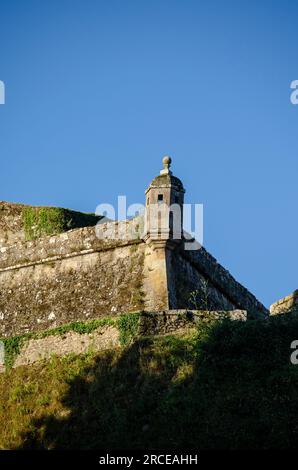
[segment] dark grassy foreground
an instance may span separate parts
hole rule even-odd
[[[125,349],[102,354],[54,359],[50,362],[14,370],[0,376],[1,409],[0,448],[88,448],[154,448],[237,449],[298,448],[298,367],[290,364],[291,342],[298,338],[298,319],[294,317],[279,317],[264,321],[253,321],[245,323],[224,321],[213,325],[202,323],[198,330],[183,336],[172,336],[139,340]]]

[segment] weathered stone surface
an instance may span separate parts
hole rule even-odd
[[[78,255],[108,250],[112,248],[127,245],[129,240],[115,239],[111,238],[112,229],[116,227],[115,232],[124,230],[128,224],[124,223],[109,223],[107,224],[100,224],[96,227],[89,227],[71,230],[62,234],[44,237],[33,241],[21,242],[5,247],[0,248],[0,273],[4,271],[10,271],[21,268],[61,259],[69,257],[72,258]],[[137,243],[139,240],[131,240],[132,243]]]
[[[190,297],[190,292],[197,290],[202,303],[196,306],[199,308],[205,308],[213,310],[221,309],[225,310],[238,309],[243,309],[247,311],[250,318],[264,318],[268,316],[269,312],[246,288],[236,281],[230,273],[218,263],[216,259],[201,246],[200,249],[189,251],[184,250],[183,243],[174,250],[169,250],[167,260],[170,280],[169,285],[169,308],[192,308],[189,301]],[[205,297],[207,292],[208,300]]]
[[[293,293],[288,296],[285,297],[274,303],[270,306],[270,315],[276,315],[291,312],[298,310],[298,290],[295,290]]]
[[[85,251],[90,242],[89,229],[79,229],[70,233],[44,239],[44,243],[37,242],[27,242],[28,252],[37,261],[20,268],[12,267],[0,272],[0,336],[9,336],[34,331],[40,331],[74,321],[84,320],[124,312],[143,309],[144,303],[142,291],[144,244],[122,245],[116,247],[98,240],[97,252],[94,245],[90,251]],[[48,257],[52,245],[55,255],[60,251],[60,255],[55,258]],[[45,258],[37,260],[44,253]],[[70,246],[76,251],[70,251]],[[17,256],[17,250],[13,253]]]
[[[53,355],[64,356],[71,353],[76,354],[81,354],[91,351],[95,352],[120,346],[119,337],[119,332],[117,328],[111,326],[107,326],[98,329],[91,333],[87,334],[81,334],[71,331],[68,332],[62,335],[56,335],[50,336],[40,339],[31,339],[22,347],[20,352],[15,361],[14,366],[28,365],[41,360],[50,359]]]
[[[64,209],[58,209],[58,222],[50,220],[48,208],[38,210],[30,208],[24,222],[33,241],[25,241],[21,219],[24,206],[4,203],[0,203],[0,335],[5,337],[30,332],[40,331],[67,323],[139,310],[157,311],[173,309],[236,310],[246,310],[249,318],[265,318],[270,313],[251,293],[240,284],[198,243],[193,243],[193,251],[186,251],[183,227],[183,214],[184,188],[182,182],[169,171],[171,160],[167,155],[163,161],[164,167],[160,175],[153,180],[146,192],[146,207],[153,205],[166,208],[175,206],[179,213],[178,223],[174,223],[174,213],[167,211],[148,217],[148,212],[130,221],[99,223],[95,226],[66,230],[74,225],[82,226],[82,220],[74,212],[74,219],[64,224]],[[64,232],[51,236],[43,236],[44,233]],[[84,215],[87,224],[89,215]],[[60,210],[63,214],[60,221]]]
[[[168,299],[168,284],[166,264],[166,254],[164,249],[153,249],[151,245],[145,245],[145,250],[143,274],[143,289],[145,296],[145,308],[149,311],[156,311],[169,308]]]
[[[173,333],[179,330],[195,327],[197,323],[203,320],[214,321],[224,319],[224,318],[232,320],[247,321],[247,312],[243,310],[221,311],[191,310],[179,309],[181,310],[171,310],[156,312],[143,312],[140,318],[139,329],[139,334],[142,336],[158,335],[163,334]]]
[[[22,210],[25,206],[20,204],[16,204],[0,201],[0,248],[17,242],[25,240],[25,236],[22,225]]]
[[[33,331],[39,331],[73,321],[77,321],[100,317],[104,315],[147,309],[155,311],[176,308],[222,310],[245,309],[250,316],[266,316],[266,309],[262,305],[203,249],[193,252],[185,252],[179,247],[155,246],[131,237],[131,232],[127,228],[131,223],[109,223],[95,227],[101,238],[97,238],[94,227],[72,230],[62,234],[33,241],[18,243],[1,249],[0,256],[0,336],[8,336]],[[116,240],[110,237],[116,225],[120,231],[128,233],[127,239]],[[197,296],[195,304],[191,302],[191,292],[196,290]],[[208,297],[206,301],[206,284]]]
[[[59,208],[39,206],[30,206],[21,204],[11,203],[0,201],[0,248],[6,247],[15,243],[25,241],[26,237],[23,216],[23,210],[34,210],[32,211],[47,210],[51,211],[55,210],[59,211],[64,221],[63,228],[61,225],[59,232],[64,232],[72,229],[91,226],[95,226],[102,218],[102,216],[70,210],[70,209]]]
[[[53,355],[62,356],[70,354],[80,354],[90,352],[97,352],[103,350],[116,348],[121,346],[120,337],[119,326],[117,326],[117,318],[114,317],[111,325],[100,326],[89,333],[79,333],[70,329],[66,332],[54,330],[47,331],[40,335],[42,337],[23,337],[20,350],[13,362],[13,367],[18,367],[24,365],[29,365],[41,360],[49,360]],[[183,332],[193,328],[202,321],[212,322],[224,319],[242,321],[246,321],[248,312],[239,310],[225,311],[166,310],[157,312],[142,312],[139,317],[139,322],[136,334],[131,340],[137,337],[146,336],[171,334]],[[0,372],[5,372],[5,366],[0,363]]]

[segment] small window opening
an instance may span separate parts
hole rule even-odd
[[[161,204],[163,201],[163,194],[159,194],[158,197],[158,204]]]

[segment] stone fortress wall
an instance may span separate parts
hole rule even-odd
[[[23,229],[22,218],[22,211],[25,206],[21,204],[13,204],[1,201],[0,202],[0,248],[25,240],[25,234]]]
[[[108,239],[103,240],[97,239],[94,227],[87,227],[32,241],[21,242],[0,249],[0,336],[7,336],[42,330],[74,321],[82,321],[106,315],[142,309],[144,301],[142,294],[142,275],[144,260],[144,245],[138,240],[116,242]]]
[[[292,312],[298,312],[298,290],[295,290],[293,293],[281,299],[274,303],[270,306],[270,314],[273,315],[277,315]]]
[[[43,330],[74,321],[83,321],[104,316],[140,310],[156,311],[181,308],[223,310],[245,309],[251,314],[266,316],[266,309],[203,249],[192,252],[185,252],[179,247],[175,250],[164,248],[157,249],[137,238],[114,240],[109,237],[110,229],[116,227],[126,230],[130,222],[100,224],[97,229],[106,234],[100,239],[96,236],[96,227],[87,227],[31,241],[24,241],[0,248],[0,336],[8,336]],[[196,292],[195,304],[191,300],[191,292]]]
[[[234,279],[230,273],[218,263],[216,259],[201,246],[199,250],[186,251],[179,247],[174,251],[169,250],[167,255],[169,282],[169,295],[172,300],[171,304],[178,308],[191,308],[191,304],[189,301],[191,291],[196,293],[195,307],[201,309],[216,310],[220,309],[225,310],[241,309],[248,311],[248,318],[266,318],[268,315],[268,311],[247,289]]]
[[[11,203],[0,201],[0,248],[9,246],[10,245],[27,240],[29,235],[38,236],[42,234],[34,233],[34,224],[37,220],[36,215],[39,214],[45,217],[45,213],[57,223],[59,221],[59,227],[56,226],[59,232],[82,227],[93,226],[104,218],[93,214],[88,214],[63,208],[55,207],[47,207],[41,206],[37,207],[29,206],[22,204]],[[28,221],[31,229],[28,234],[28,232]]]
[[[225,311],[246,311],[248,318],[266,318],[270,312],[203,248],[191,251],[185,251],[183,235],[181,241],[174,240],[170,225],[165,225],[161,233],[151,228],[154,221],[149,220],[144,233],[138,232],[139,219],[122,222],[103,222],[100,218],[89,214],[82,214],[64,209],[51,208],[50,214],[55,220],[55,233],[47,235],[48,228],[42,218],[40,229],[37,208],[0,202],[0,337],[4,338],[52,329],[73,322],[81,322],[139,311],[147,312],[170,311],[178,309]],[[185,191],[180,180],[169,171],[170,160],[167,156],[164,160],[164,168],[152,182],[146,192],[147,204],[157,200],[169,205],[174,201],[182,206]],[[24,221],[24,212],[31,217]]]
[[[142,337],[155,336],[175,333],[180,334],[195,328],[197,323],[203,321],[211,322],[224,318],[231,320],[246,321],[247,317],[245,311],[238,310],[228,311],[217,311],[175,310],[149,313],[145,312],[129,315],[134,317],[134,327],[125,343],[123,343],[123,334],[121,337],[121,328],[118,321],[120,317],[113,317],[100,320],[94,326],[91,321],[80,324],[80,329],[75,328],[75,324],[65,325],[60,331],[53,329],[47,330],[39,334],[24,336],[20,338],[18,350],[11,356],[6,358],[8,363],[0,366],[0,372],[4,372],[6,368],[32,364],[41,360],[47,360],[54,356],[63,356],[71,353],[76,354],[101,351],[113,348],[119,348],[129,344],[135,339]]]

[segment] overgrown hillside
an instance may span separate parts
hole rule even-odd
[[[0,448],[144,448],[148,449],[157,448],[233,449],[246,448],[298,448],[298,366],[290,364],[291,342],[298,338],[298,319],[294,316],[279,316],[266,321],[201,323],[198,329],[182,335],[140,339],[125,349],[62,359],[53,358],[50,362],[16,369],[0,375],[0,418],[2,425],[0,429]]]

